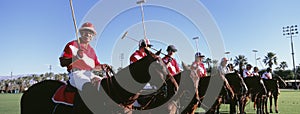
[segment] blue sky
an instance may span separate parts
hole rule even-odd
[[[38,0],[20,1],[0,0],[0,24],[1,26],[0,31],[2,44],[0,46],[0,50],[2,53],[0,57],[0,76],[10,75],[10,71],[15,74],[42,73],[49,72],[49,65],[52,65],[52,71],[56,73],[61,72],[66,72],[65,68],[60,68],[58,58],[61,54],[65,44],[75,38],[74,30],[71,13],[69,5],[69,0],[46,0],[42,1]],[[276,52],[279,62],[283,61],[287,61],[289,68],[292,68],[290,40],[282,36],[282,27],[289,25],[300,25],[300,0],[290,0],[286,1],[278,0],[266,0],[262,1],[258,0],[246,1],[242,0],[230,1],[204,0],[200,0],[213,17],[221,32],[226,50],[232,52],[227,56],[232,57],[240,54],[244,55],[248,58],[248,62],[254,64],[254,53],[251,51],[254,49],[258,50],[257,56],[262,58],[269,52]],[[101,56],[109,52],[101,51],[106,47],[105,43],[109,42],[115,46],[114,41],[104,36],[117,37],[131,25],[132,31],[141,24],[136,24],[140,19],[140,13],[138,8],[134,8],[121,14],[111,22],[111,28],[107,28],[107,32],[104,32],[103,38],[98,39],[97,49],[96,49],[100,62],[112,64],[112,60],[105,56]],[[181,31],[187,37],[191,38],[198,35],[200,38],[200,51],[209,56],[208,47],[200,33],[196,32],[192,25],[185,25],[188,23],[187,18],[181,17],[173,11],[169,11],[162,8],[152,7],[145,7],[145,18],[149,23],[153,20],[157,20],[167,22],[178,28],[185,28]],[[73,0],[76,18],[78,24],[82,21],[84,17],[88,12],[99,0]],[[296,65],[300,64],[300,38],[295,36],[294,41],[295,57]],[[141,32],[133,33],[131,31],[129,35],[140,37]],[[191,50],[195,51],[195,44],[191,39],[189,42],[194,46]],[[128,18],[130,21],[121,20],[124,14],[123,18]],[[149,32],[151,35],[151,25],[148,25]],[[112,5],[111,8],[117,7],[117,5]],[[124,30],[119,26],[124,25]],[[164,50],[166,47],[158,47]],[[160,45],[167,45],[165,42]],[[125,56],[126,61],[129,56]],[[190,6],[181,6],[187,8]],[[165,37],[174,37],[170,35]],[[197,11],[193,11],[197,15]],[[134,51],[134,47],[133,49],[128,51]]]

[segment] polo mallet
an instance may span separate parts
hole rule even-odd
[[[139,41],[132,37],[128,36],[128,31],[127,31],[122,35],[121,39],[123,39],[127,38],[138,43],[139,43]],[[159,50],[158,50],[152,47],[149,48],[152,49],[156,51],[161,51]],[[166,56],[167,54],[161,52],[161,54]]]
[[[143,3],[145,3],[145,0],[139,0],[141,1],[137,1],[137,5],[138,3],[140,5],[142,20],[143,27],[144,35],[144,39],[148,38],[146,36],[146,29],[144,21],[144,16]]]
[[[200,37],[194,37],[193,40],[195,40],[196,48],[197,48],[197,52],[199,52],[198,42],[199,38]]]
[[[128,36],[128,31],[126,31],[121,38],[121,39],[125,39],[126,37],[136,42],[140,42],[139,41],[132,37]]]
[[[73,5],[72,0],[69,0],[71,10],[72,14],[73,23],[75,28],[76,37],[78,45],[79,51],[81,47],[80,46],[80,42],[78,32],[78,28],[77,27],[75,15]]]
[[[71,9],[73,22],[75,29],[76,37],[79,51],[81,49],[79,35],[78,34],[78,30],[77,26],[76,21],[74,10],[72,0],[69,0],[70,6]],[[77,60],[73,61],[72,62],[69,66],[70,66],[74,63],[80,59],[75,59]]]
[[[132,37],[128,36],[128,31],[127,31],[122,35],[121,39],[123,39],[127,38],[138,43],[139,43],[139,41]],[[156,51],[160,51],[162,50],[158,50],[154,48],[150,47],[150,49],[152,49]],[[159,53],[166,56],[168,56],[168,55],[162,52]],[[166,83],[165,79],[163,83],[165,83],[166,85]],[[171,58],[172,58],[172,57],[171,56]]]

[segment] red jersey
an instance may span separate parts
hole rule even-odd
[[[146,56],[148,55],[144,52],[137,50],[130,56],[130,64],[131,64],[141,59]]]
[[[88,48],[83,48],[83,44],[79,44],[81,45],[81,48],[79,49],[83,50],[83,54],[84,53],[82,58],[75,61],[73,61],[73,63],[67,67],[68,71],[69,71],[73,68],[79,69],[82,70],[92,70],[95,66],[100,65],[100,62],[98,60],[94,50],[89,44],[87,47]],[[78,45],[77,40],[76,40],[69,42],[65,47],[62,56],[64,58],[72,58],[77,55],[78,47]]]
[[[193,62],[192,67],[192,69],[196,71],[197,75],[201,78],[207,76],[207,73],[206,68],[205,68],[203,63],[201,62]]]
[[[167,65],[168,71],[170,72],[171,76],[173,76],[179,72],[180,72],[179,66],[178,65],[175,59],[173,57],[172,62],[171,60],[168,64],[168,61],[170,57],[168,56],[164,56],[166,57],[162,58],[163,62]]]
[[[244,69],[243,74],[244,79],[245,78],[248,77],[252,77],[254,75],[249,71],[251,70]]]

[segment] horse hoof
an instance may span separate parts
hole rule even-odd
[[[274,111],[277,113],[279,113],[279,111],[277,110]]]
[[[270,113],[273,113],[272,109],[271,111],[270,109]]]

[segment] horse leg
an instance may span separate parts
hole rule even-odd
[[[266,113],[265,112],[265,102],[266,96],[263,95],[261,98],[261,110],[262,114]]]
[[[270,114],[268,112],[267,104],[268,98],[268,95],[264,100],[264,105],[266,114]]]
[[[215,114],[216,109],[217,109],[220,104],[222,100],[222,97],[221,97],[217,98],[217,99],[211,107],[206,113],[207,114]]]
[[[220,106],[217,106],[216,110],[216,114],[220,114],[220,110],[219,112],[220,109]]]
[[[257,97],[254,101],[254,104],[256,104],[254,108],[255,109],[256,109],[257,114],[260,114],[259,110],[260,112],[259,103],[260,101]]]
[[[194,103],[193,100],[182,112],[182,114],[194,114],[196,111],[198,107],[198,103],[199,103],[198,99],[194,99]],[[178,103],[179,105],[180,108],[180,103]],[[177,109],[178,110],[181,108]]]
[[[166,109],[168,109],[168,113],[171,114],[176,114],[177,110],[177,102],[176,101],[172,101],[168,104],[168,108]]]
[[[261,103],[262,105],[262,101],[261,97],[259,97],[257,96],[256,100],[253,102],[257,104],[256,105],[257,114],[262,114],[262,107]]]
[[[240,108],[239,106],[240,112],[240,114],[245,114],[245,110],[244,110],[246,106],[246,104],[248,101],[248,100],[247,96],[241,96],[239,102],[239,104]]]
[[[278,113],[278,104],[277,103],[278,99],[278,95],[276,95],[278,94],[274,95],[274,99],[275,107],[275,112]]]
[[[253,109],[256,110],[257,108],[256,109],[257,105],[256,107],[257,103],[258,102],[260,102],[257,100],[260,100],[256,97],[258,97],[257,94],[256,95],[252,95],[253,99],[252,97],[254,104],[253,105]]]
[[[124,112],[124,114],[133,114],[133,102],[132,104],[125,106],[123,110]]]
[[[264,108],[265,104],[264,106],[266,97],[265,96],[261,96],[260,99],[260,104],[261,110],[261,114],[265,114],[265,106]]]
[[[272,108],[272,103],[273,95],[271,94],[269,98],[270,104],[270,113],[273,113]]]
[[[216,114],[220,114],[220,110],[219,112],[220,109],[220,106],[223,100],[223,98],[219,98],[218,103],[218,105],[216,107]]]
[[[235,114],[236,112],[236,104],[237,100],[235,96],[232,100],[231,98],[230,105],[230,114]]]
[[[76,92],[74,100],[74,113],[77,114],[92,114],[92,113],[87,107],[83,101],[81,97],[78,92]]]

